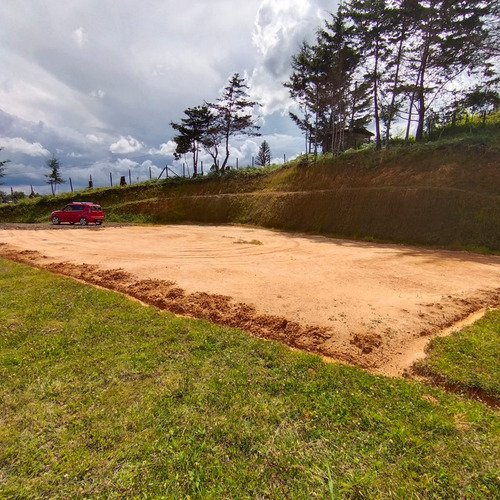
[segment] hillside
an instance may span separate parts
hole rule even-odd
[[[500,145],[467,139],[462,141],[422,145],[379,152],[365,150],[305,165],[297,161],[275,169],[245,169],[230,172],[220,177],[209,176],[195,179],[171,179],[121,187],[95,189],[24,201],[14,205],[0,207],[0,222],[47,222],[50,211],[73,199],[90,199],[103,205],[109,222],[128,222],[169,223],[185,222],[249,224],[272,228],[348,237],[460,248],[500,250]]]

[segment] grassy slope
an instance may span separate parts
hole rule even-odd
[[[500,139],[496,136],[489,140],[466,139],[435,144],[428,144],[379,152],[368,150],[344,155],[334,160],[324,160],[306,167],[291,163],[287,167],[264,170],[252,169],[232,172],[224,177],[209,177],[192,180],[169,180],[122,187],[62,194],[55,198],[45,197],[35,202],[20,203],[16,206],[0,207],[0,221],[46,221],[51,210],[74,198],[91,198],[104,206],[109,220],[162,223],[182,222],[239,223],[349,237],[377,239],[401,242],[462,248],[485,248],[500,251]]]
[[[289,351],[285,347],[205,322],[179,318],[150,309],[116,294],[0,259],[0,472],[0,497],[5,498],[317,498],[420,498],[498,498],[500,494],[500,416],[480,403],[411,381],[389,379],[339,364],[324,364],[318,357]]]

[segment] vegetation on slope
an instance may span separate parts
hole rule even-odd
[[[18,203],[0,207],[0,222],[33,222],[48,221],[50,212],[70,200],[90,198],[104,206],[108,221],[123,222],[173,223],[182,222],[236,223],[349,237],[462,248],[500,250],[500,155],[499,126],[495,123],[486,133],[407,147],[394,147],[380,152],[370,149],[348,152],[336,157],[300,158],[283,166],[243,169],[192,179],[170,179],[120,187],[95,189],[25,200]]]

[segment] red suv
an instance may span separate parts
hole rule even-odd
[[[75,202],[68,203],[63,209],[52,212],[50,219],[52,224],[56,225],[64,222],[68,222],[71,224],[79,223],[81,225],[85,225],[89,223],[94,223],[98,225],[102,224],[104,220],[104,215],[100,205],[90,202]]]

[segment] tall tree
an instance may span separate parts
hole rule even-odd
[[[244,78],[241,78],[237,72],[230,79],[221,96],[213,106],[218,114],[219,125],[217,131],[222,139],[221,142],[226,152],[220,169],[225,170],[230,154],[229,145],[230,137],[238,135],[248,135],[255,136],[259,135],[258,131],[260,127],[257,125],[252,112],[257,103],[251,100],[247,92],[249,88],[244,82]]]
[[[385,101],[381,106],[381,118],[385,125],[384,136],[385,147],[389,148],[391,133],[391,128],[402,108],[404,99],[404,83],[405,63],[407,63],[406,53],[410,51],[409,47],[417,42],[414,35],[417,16],[414,14],[418,8],[418,0],[393,0],[386,10],[387,19],[387,64],[384,78],[385,86]]]
[[[0,178],[3,178],[5,175],[5,164],[9,162],[10,160],[6,159],[8,160],[0,160]],[[0,146],[0,151],[1,151],[5,148],[1,147]],[[0,182],[0,186],[1,185],[4,183]]]
[[[386,61],[388,47],[387,46],[387,22],[388,18],[387,13],[387,6],[385,0],[351,0],[349,7],[350,7],[349,14],[354,23],[356,36],[359,45],[358,50],[362,54],[366,75],[371,83],[372,87],[373,109],[373,115],[375,127],[375,141],[377,149],[381,149],[381,128],[380,124],[381,120],[380,100],[382,71]]]
[[[413,62],[410,68],[414,76],[413,90],[410,104],[415,106],[418,119],[415,137],[417,141],[423,140],[426,114],[436,97],[452,82],[467,71],[472,72],[484,69],[487,57],[486,51],[489,32],[486,21],[498,0],[477,0],[473,2],[466,0],[422,0],[418,2],[417,16],[417,36],[421,43],[412,52]]]
[[[315,152],[317,151],[317,128],[319,108],[319,99],[318,99],[320,84],[318,72],[316,68],[315,56],[313,47],[304,41],[298,53],[292,57],[292,73],[288,82],[283,83],[289,90],[290,96],[297,104],[302,117],[295,113],[289,112],[290,117],[305,135],[305,152],[310,154],[313,144]]]
[[[182,118],[180,123],[171,122],[171,125],[174,130],[178,131],[178,135],[174,136],[174,141],[176,144],[176,149],[174,155],[175,159],[180,159],[184,155],[188,153],[192,153],[193,171],[193,177],[196,177],[198,172],[198,162],[200,147],[203,145],[207,135],[213,125],[215,118],[213,114],[206,105],[185,109],[186,118]]]
[[[65,182],[61,176],[60,171],[61,165],[58,159],[54,155],[46,161],[46,165],[50,168],[50,173],[44,176],[48,178],[46,182],[51,186],[52,195],[55,195],[58,185]]]
[[[326,113],[324,123],[326,128],[323,132],[324,136],[323,151],[339,152],[345,148],[345,129],[364,125],[363,113],[366,112],[366,95],[365,78],[358,71],[361,59],[360,53],[353,44],[353,29],[346,24],[346,18],[342,4],[338,8],[337,14],[332,15],[332,22],[325,22],[324,28],[318,32],[318,42],[316,50],[321,62],[321,67],[324,77],[324,88],[326,99],[320,102]]]
[[[265,166],[270,165],[271,161],[271,152],[269,144],[264,140],[261,144],[259,148],[259,150],[256,157],[256,164],[259,166]]]
[[[302,117],[290,112],[291,117],[302,131],[306,133],[306,148],[309,134],[309,142],[313,144],[315,155],[320,145],[323,152],[328,151],[336,152],[343,149],[345,144],[344,137],[345,129],[364,125],[366,123],[368,102],[366,98],[366,89],[365,80],[358,70],[360,58],[352,43],[352,32],[346,24],[343,11],[340,6],[337,14],[332,16],[332,21],[326,23],[317,33],[316,44],[310,45],[304,42],[298,54],[292,57],[292,73],[289,80],[284,84],[289,90],[291,98],[297,102]]]

